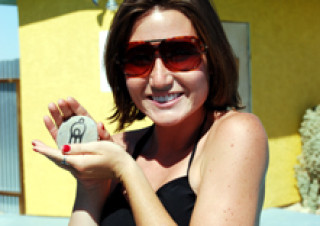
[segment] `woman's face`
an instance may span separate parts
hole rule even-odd
[[[202,59],[200,64],[196,69],[189,71],[182,71],[174,72],[165,67],[160,57],[156,57],[154,66],[150,72],[146,76],[138,77],[126,77],[126,84],[132,99],[138,108],[152,120],[156,125],[165,126],[175,125],[186,120],[193,120],[197,117],[202,118],[204,110],[204,103],[208,95],[208,86],[207,63],[205,54],[201,54]],[[198,36],[190,20],[183,14],[175,10],[161,10],[155,9],[143,16],[134,24],[131,37],[128,42],[171,38],[179,36]]]

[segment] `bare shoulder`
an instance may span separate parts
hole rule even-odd
[[[232,111],[217,117],[216,122],[216,126],[220,128],[221,129],[233,129],[238,127],[241,126],[240,129],[244,127],[252,128],[253,127],[264,130],[261,122],[259,118],[255,115],[251,113],[245,113],[234,111]]]
[[[267,155],[268,149],[268,140],[267,135],[263,126],[259,118],[253,114],[247,113],[243,113],[232,111],[218,117],[217,116],[215,121],[209,130],[208,135],[206,142],[206,152],[213,152],[219,156],[219,154],[224,155],[241,156],[242,154],[246,156],[253,155],[259,158]]]
[[[209,131],[209,135],[213,138],[225,140],[232,140],[232,138],[242,139],[240,140],[247,141],[253,139],[267,140],[267,135],[263,126],[260,120],[256,115],[249,113],[245,113],[237,112],[233,111],[221,116],[218,116]]]
[[[197,200],[192,219],[193,222],[201,222],[204,218],[209,222],[214,222],[218,225],[225,225],[227,219],[231,225],[254,225],[255,221],[258,217],[261,209],[264,191],[264,180],[268,162],[268,147],[267,136],[262,124],[256,115],[231,111],[226,113],[219,113],[214,115],[214,120],[205,137],[198,163],[195,168],[195,176],[191,178],[191,184],[197,193]],[[214,212],[206,211],[213,208]]]
[[[150,127],[146,127],[141,129],[129,131],[121,132],[113,135],[112,137],[113,141],[121,146],[128,152],[129,152],[131,155],[136,144],[140,139],[146,132]]]

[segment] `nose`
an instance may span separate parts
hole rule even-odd
[[[149,78],[149,82],[152,87],[156,89],[163,90],[167,90],[171,88],[173,81],[173,77],[170,71],[170,70],[167,69],[164,64],[160,57],[156,57],[155,59],[154,66],[150,74]]]

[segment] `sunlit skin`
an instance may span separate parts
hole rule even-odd
[[[160,58],[156,58],[154,67],[149,76],[134,78],[126,78],[127,86],[131,96],[137,107],[148,116],[153,122],[159,126],[171,126],[186,120],[194,120],[194,118],[203,118],[203,106],[208,94],[208,77],[206,67],[206,58],[203,53],[203,61],[196,70],[184,72],[173,72],[167,69]],[[186,16],[179,12],[174,10],[169,10],[163,11],[156,9],[141,18],[135,23],[130,41],[139,41],[170,38],[178,36],[198,36],[190,21]],[[162,101],[166,99],[169,101]]]

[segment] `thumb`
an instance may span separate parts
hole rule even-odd
[[[103,123],[101,122],[100,122],[97,124],[98,134],[100,138],[100,140],[111,141],[112,139],[110,134],[105,128]]]
[[[66,155],[98,155],[100,154],[98,146],[99,146],[99,142],[90,142],[88,143],[70,144],[63,145],[61,149],[62,153]]]

